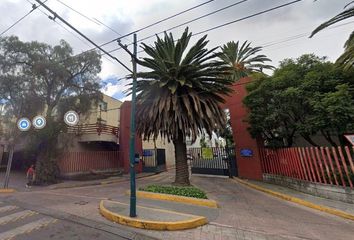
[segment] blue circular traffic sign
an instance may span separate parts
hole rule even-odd
[[[29,130],[31,126],[31,121],[30,123],[29,119],[25,118],[22,118],[18,120],[17,125],[19,130],[22,131],[27,131]]]

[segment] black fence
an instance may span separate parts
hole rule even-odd
[[[192,173],[199,174],[221,175],[228,176],[237,176],[236,162],[235,153],[235,148],[218,148],[214,147],[212,148],[192,148],[188,149],[188,157],[191,162],[191,169]]]

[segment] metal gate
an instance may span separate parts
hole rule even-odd
[[[228,176],[237,176],[236,162],[235,153],[235,148],[189,148],[188,151],[188,157],[191,162],[191,172],[195,174],[221,175]]]

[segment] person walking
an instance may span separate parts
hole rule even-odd
[[[27,178],[26,188],[32,188],[30,187],[34,184],[33,183],[35,176],[35,166],[32,164],[28,169],[26,174]]]

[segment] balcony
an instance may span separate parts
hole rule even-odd
[[[119,129],[118,127],[110,126],[110,125],[95,123],[97,124],[84,124],[72,127],[68,127],[68,133],[76,134],[79,138],[78,142],[112,142],[118,144],[119,144]]]

